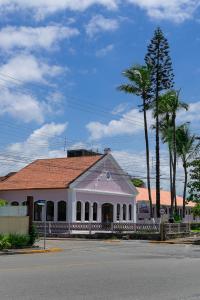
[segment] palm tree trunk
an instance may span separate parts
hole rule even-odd
[[[145,138],[146,152],[146,156],[147,174],[147,182],[148,192],[150,207],[150,217],[152,220],[153,216],[152,197],[151,192],[150,172],[150,168],[149,153],[149,147],[148,130],[147,122],[146,107],[145,100],[143,100],[143,105],[144,123]]]
[[[176,116],[174,113],[173,117],[172,122],[173,120],[173,157],[174,155],[173,160],[173,201],[175,204],[176,198],[176,163],[177,159],[176,150]]]
[[[159,129],[159,94],[158,87],[157,85],[156,94],[156,131],[156,208],[157,218],[160,218],[160,146]],[[158,79],[158,75],[157,73],[157,77]]]
[[[183,198],[183,213],[182,217],[185,218],[186,200],[187,184],[188,175],[187,170],[187,166],[185,161],[183,164],[183,165],[185,177],[184,181],[184,185]]]
[[[173,168],[172,157],[172,153],[170,147],[170,145],[168,145],[169,151],[169,157],[170,173],[170,187],[171,201],[171,205],[170,220],[173,216],[173,181],[172,183],[173,177],[172,172]]]

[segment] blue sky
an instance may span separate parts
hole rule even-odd
[[[192,131],[199,134],[200,106],[199,86],[200,80],[200,61],[199,57],[200,41],[200,35],[199,0],[72,0],[59,0],[55,1],[45,0],[0,0],[0,110],[0,137],[1,141],[0,158],[1,165],[0,174],[4,174],[11,170],[15,170],[38,157],[53,157],[66,155],[64,149],[74,147],[84,147],[102,150],[106,147],[111,147],[114,155],[127,171],[145,178],[143,126],[142,121],[142,116],[139,112],[137,106],[141,101],[135,97],[126,95],[118,91],[116,87],[125,81],[121,72],[135,63],[143,63],[144,58],[148,44],[156,27],[160,25],[169,41],[175,76],[176,88],[181,88],[181,95],[183,100],[191,104],[189,113],[182,112],[179,116],[179,121],[192,121]],[[163,186],[167,188],[166,178],[168,174],[167,152],[163,146],[162,151],[162,166]],[[155,173],[154,146],[154,132],[151,133],[152,178]],[[179,179],[182,180],[182,169],[179,165]],[[153,122],[149,113],[149,123]]]

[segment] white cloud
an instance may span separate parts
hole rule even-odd
[[[79,31],[75,28],[65,27],[57,25],[52,26],[40,27],[33,28],[35,27],[17,27],[9,26],[5,27],[0,30],[0,47],[4,50],[10,50],[14,48],[20,48],[33,49],[42,48],[50,50],[54,46],[55,46],[57,42],[63,39],[67,39],[79,35]]]
[[[18,55],[12,58],[5,64],[0,66],[0,76],[3,75],[7,75],[19,80],[17,83],[20,84],[31,82],[46,83],[47,83],[47,79],[58,75],[62,73],[64,69],[59,66],[55,65],[52,66],[45,63],[41,62],[38,60],[33,55],[29,55],[21,54],[23,55]],[[8,84],[12,85],[14,83],[10,79]],[[16,80],[15,83],[16,84]]]
[[[24,122],[28,122],[35,121],[41,124],[44,120],[44,112],[43,107],[39,102],[38,100],[33,97],[33,96],[21,93],[16,93],[12,92],[7,89],[1,89],[0,96],[0,115],[8,114],[9,115]]]
[[[147,11],[147,13],[151,18],[158,19],[164,19],[179,23],[189,19],[192,18],[195,12],[199,6],[200,5],[200,1],[198,0],[126,0],[130,3],[134,4]]]
[[[115,158],[124,170],[124,171],[133,176],[143,179],[146,184],[146,156],[144,151],[139,152],[134,151],[122,150],[120,151],[113,151],[112,153]],[[161,188],[170,191],[169,170],[168,151],[162,150],[161,151]],[[176,188],[177,190],[177,194],[182,195],[183,191],[183,170],[181,162],[177,166],[177,184]],[[156,181],[155,179],[156,175],[155,160],[155,153],[150,151],[151,165],[151,184],[152,188],[155,188]]]
[[[107,55],[108,53],[112,52],[113,48],[114,50],[114,46],[115,45],[112,44],[108,45],[105,47],[96,51],[96,56],[99,57],[103,57]]]
[[[121,103],[115,107],[112,111],[113,116],[114,115],[117,115],[122,113],[126,111],[124,110],[128,110],[127,109],[130,105],[127,103]]]
[[[104,124],[99,122],[91,122],[86,125],[86,128],[89,130],[90,134],[90,139],[93,140],[98,140],[102,138],[107,137],[115,136],[124,134],[131,135],[136,134],[142,131],[143,129],[143,122],[142,115],[139,111],[138,109],[133,109],[128,112],[124,114],[123,115],[119,120],[111,120],[108,124]],[[148,115],[149,123],[149,127],[152,123],[151,118],[151,114],[149,111]]]
[[[1,6],[0,10],[4,13],[16,10],[28,10],[32,9],[35,13],[36,18],[39,19],[43,18],[48,15],[51,14],[68,9],[70,10],[77,11],[83,11],[95,4],[104,6],[105,8],[113,10],[113,9],[117,9],[117,6],[118,0],[56,0],[58,1],[52,0],[0,0],[0,6]]]
[[[58,148],[52,149],[52,145],[54,145],[53,141],[57,138],[64,133],[67,128],[67,123],[61,124],[51,123],[43,125],[41,128],[35,130],[24,142],[20,143],[15,143],[8,146],[5,150],[6,154],[0,153],[0,159],[1,161],[5,160],[5,164],[1,164],[1,174],[5,174],[11,171],[17,170],[23,167],[29,163],[39,158],[58,157],[63,157],[67,155],[62,148],[64,148],[58,144]]]
[[[199,124],[200,118],[200,101],[198,102],[194,102],[189,104],[189,110],[187,111],[183,110],[178,113],[177,117],[179,122],[182,123],[183,121],[186,122],[192,122],[192,125]]]
[[[105,18],[104,16],[100,15],[96,15],[92,17],[92,18],[89,22],[86,27],[86,33],[91,37],[92,37],[98,33],[104,31],[114,31],[118,29],[119,25],[119,24],[118,20],[109,18]]]

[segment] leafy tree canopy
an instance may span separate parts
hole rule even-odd
[[[132,182],[135,187],[145,187],[145,185],[144,181],[138,178],[135,178],[131,179]]]
[[[189,172],[190,176],[190,181],[188,184],[188,188],[189,188],[188,192],[189,194],[188,201],[192,201],[198,204],[200,204],[200,159],[195,159],[189,164],[190,170]]]

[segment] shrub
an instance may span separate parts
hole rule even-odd
[[[9,203],[5,200],[1,199],[0,199],[0,207],[5,206]]]
[[[8,241],[10,244],[12,249],[13,248],[22,248],[27,247],[30,243],[30,239],[29,235],[17,234],[9,234],[8,237]]]
[[[1,235],[0,242],[0,250],[7,249],[11,248],[11,245],[8,239],[8,236],[4,236],[2,237]]]
[[[191,223],[191,230],[200,230],[200,223]]]
[[[35,242],[38,237],[38,233],[35,225],[32,225],[30,231],[29,236],[30,240],[29,238],[29,243],[31,246],[34,245]]]

